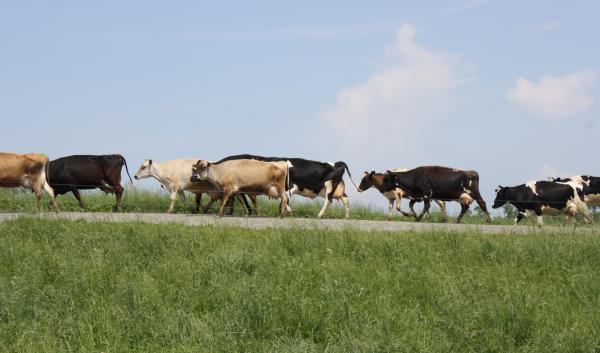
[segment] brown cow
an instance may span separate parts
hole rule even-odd
[[[40,210],[40,201],[42,194],[42,190],[46,191],[50,197],[53,208],[57,209],[54,192],[47,182],[48,157],[44,155],[32,153],[26,154],[21,154],[0,152],[0,187],[9,188],[23,187],[32,191],[36,197],[36,207]]]
[[[193,167],[192,182],[196,182],[204,180],[208,181],[223,192],[221,208],[219,213],[221,217],[225,206],[231,196],[238,193],[261,194],[274,198],[279,197],[281,200],[280,214],[282,218],[287,212],[288,202],[288,198],[285,191],[286,182],[288,181],[288,166],[287,162],[266,162],[255,160],[242,159],[238,160],[232,160],[219,163],[214,163],[204,160],[199,160]]]

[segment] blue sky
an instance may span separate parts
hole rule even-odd
[[[161,160],[184,157],[215,159],[239,153],[301,157],[326,161],[345,160],[358,180],[363,171],[436,164],[480,171],[483,195],[491,202],[496,184],[511,185],[553,174],[583,173],[600,175],[599,137],[600,59],[600,3],[596,1],[424,1],[182,2],[118,1],[88,2],[1,2],[0,7],[0,119],[3,125],[0,149],[14,152],[41,151],[53,158],[71,154],[122,153],[133,170],[146,158]],[[386,203],[374,193],[359,196],[377,203]]]

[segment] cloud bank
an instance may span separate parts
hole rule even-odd
[[[507,99],[512,103],[523,108],[536,117],[549,121],[557,121],[566,120],[574,117],[579,114],[588,112],[592,104],[592,98],[588,92],[597,77],[597,73],[593,71],[585,70],[557,77],[550,75],[544,76],[537,84],[524,78],[520,78],[515,81],[515,86],[506,92]]]
[[[450,93],[466,79],[460,74],[460,59],[454,54],[430,51],[415,42],[415,28],[410,24],[404,24],[398,32],[392,45],[385,49],[385,54],[390,63],[384,70],[371,74],[364,82],[339,90],[333,106],[320,112],[320,118],[327,126],[337,140],[341,141],[344,145],[359,149],[371,143],[377,143],[380,148],[396,147],[409,135],[414,133],[413,129],[426,127],[436,114],[445,112],[448,107]]]

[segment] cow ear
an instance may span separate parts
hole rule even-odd
[[[390,170],[386,170],[386,173],[391,173],[391,171]]]
[[[211,162],[207,161],[207,166],[208,168],[211,164]]]
[[[149,165],[152,165],[152,159],[149,160]]]
[[[366,171],[365,172],[364,170],[364,174],[367,175],[370,173]]]
[[[373,172],[372,170],[370,174],[372,175],[376,174],[375,173],[374,169]]]

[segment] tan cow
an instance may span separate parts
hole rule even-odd
[[[184,191],[194,192],[196,199],[195,213],[199,210],[202,194],[207,193],[210,198],[210,202],[202,209],[205,213],[211,205],[217,200],[222,197],[222,193],[213,185],[207,181],[191,182],[192,172],[192,167],[199,160],[195,159],[179,159],[162,162],[155,162],[151,159],[147,159],[141,165],[134,177],[136,179],[142,179],[151,177],[155,178],[158,182],[170,192],[170,197],[171,203],[166,213],[172,213],[178,196],[186,203]]]
[[[0,187],[9,188],[23,187],[32,191],[36,197],[36,207],[40,210],[40,201],[43,189],[50,196],[53,209],[57,209],[54,192],[52,188],[48,185],[46,174],[47,174],[48,158],[46,155],[32,153],[26,154],[21,154],[0,152]]]
[[[288,203],[288,197],[285,191],[285,186],[288,179],[288,162],[265,162],[256,160],[242,159],[238,160],[232,160],[219,163],[214,163],[204,160],[200,160],[193,166],[193,174],[191,180],[195,182],[204,180],[209,182],[223,192],[221,209],[219,213],[222,217],[224,206],[232,195],[243,193],[254,195],[262,194],[274,198],[278,197],[281,199],[280,212],[281,218],[287,213]]]

